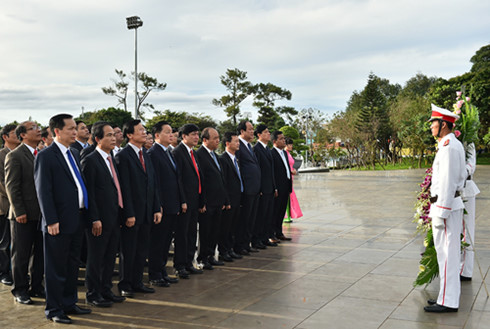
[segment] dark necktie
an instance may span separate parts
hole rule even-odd
[[[169,149],[167,147],[167,150],[165,151],[171,162],[174,168],[175,169],[176,169],[176,165],[173,159],[173,157]]]
[[[197,164],[197,163],[194,156],[193,150],[190,150],[191,158],[196,172],[198,177],[199,185],[199,194],[201,194],[201,183],[199,171]]]
[[[243,184],[240,172],[238,165],[238,163],[236,157],[234,159],[234,164],[240,181],[241,188],[241,192],[243,192],[244,188],[243,189]]]
[[[145,171],[146,174],[146,168],[143,156],[142,150],[140,150],[139,153],[139,159],[144,171]]]
[[[36,157],[38,153],[37,149],[35,149],[33,153],[34,157]]]
[[[83,202],[86,209],[88,209],[88,196],[87,191],[80,173],[76,164],[71,154],[70,150],[67,150],[67,155],[71,166],[80,185],[82,190],[83,198]]]
[[[123,202],[121,190],[119,182],[116,171],[115,170],[111,156],[108,156],[107,159],[109,161],[112,175],[113,177],[114,183],[116,187],[118,194],[118,204],[120,208],[123,208]]]

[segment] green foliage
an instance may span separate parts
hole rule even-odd
[[[84,121],[87,125],[91,125],[98,121],[106,121],[117,125],[122,128],[124,124],[132,119],[132,116],[130,112],[112,107],[108,107],[110,108],[98,110],[93,112],[87,112],[74,119],[76,120],[80,120]]]
[[[265,83],[260,83],[253,86],[254,101],[252,105],[259,109],[258,114],[259,112],[258,122],[267,125],[270,131],[276,130],[285,125],[285,121],[278,113],[283,113],[288,116],[293,113],[298,113],[291,107],[285,107],[285,106],[275,109],[275,102],[282,99],[291,100],[292,95],[290,91],[282,88],[271,83],[263,84]]]
[[[432,228],[426,232],[427,234],[424,240],[424,244],[426,248],[424,252],[420,261],[420,270],[418,274],[416,279],[413,284],[414,287],[426,284],[428,284],[433,281],[434,278],[438,276],[439,270],[437,260],[437,255],[433,240]]]
[[[293,141],[293,145],[292,156],[295,157],[297,156],[308,149],[308,148],[305,144],[305,140],[301,138],[299,133],[297,129],[291,126],[284,126],[279,129],[279,130],[283,132],[284,136],[287,137],[291,138]]]
[[[237,126],[237,118],[240,114],[240,103],[246,99],[253,92],[253,86],[251,82],[247,81],[247,72],[236,69],[227,69],[226,74],[221,76],[220,77],[220,82],[230,94],[225,95],[218,99],[213,99],[212,104],[216,106],[223,107],[227,116],[232,119],[233,125]]]
[[[177,112],[169,110],[163,111],[165,112],[155,111],[155,116],[146,122],[147,129],[150,129],[154,125],[160,121],[165,121],[169,123],[172,127],[178,129],[187,123],[191,123],[195,124],[202,130],[207,127],[216,127],[217,125],[216,121],[208,115],[205,115],[201,113],[197,113]]]
[[[294,140],[299,139],[300,135],[298,131],[298,130],[293,127],[289,126],[284,126],[279,129],[281,131],[282,131],[285,137],[288,137]]]
[[[486,46],[481,47],[470,60],[471,63],[473,63],[471,70],[471,72],[478,72],[487,68],[490,67],[490,45],[486,45]]]

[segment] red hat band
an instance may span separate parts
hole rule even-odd
[[[454,124],[456,120],[456,118],[451,116],[445,115],[442,114],[436,111],[432,111],[431,118],[432,119],[440,119],[445,121],[450,122]]]

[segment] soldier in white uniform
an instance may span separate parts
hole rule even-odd
[[[429,306],[424,307],[424,311],[441,313],[446,312],[455,312],[459,309],[460,289],[460,253],[463,210],[464,206],[460,195],[463,189],[466,177],[465,160],[465,154],[463,146],[451,131],[455,122],[459,117],[451,112],[432,105],[431,126],[432,135],[438,138],[438,150],[433,165],[431,192],[431,203],[430,216],[432,220],[432,227],[439,268],[440,288],[437,301],[429,300]]]
[[[474,259],[473,243],[475,242],[475,196],[480,193],[480,191],[474,182],[473,177],[476,167],[476,154],[475,145],[472,143],[467,146],[466,154],[467,158],[466,163],[466,173],[467,177],[462,195],[466,212],[463,217],[463,241],[471,245],[463,250],[461,257],[461,264],[460,277],[461,281],[471,281],[473,273]]]

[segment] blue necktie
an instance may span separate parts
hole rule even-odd
[[[241,187],[241,192],[243,192],[243,190],[244,190],[241,176],[236,157],[234,159],[234,164],[236,168],[238,176],[240,181]]]
[[[221,169],[216,157],[215,153],[214,152],[210,152],[211,155],[219,170],[221,171]]]
[[[170,150],[167,147],[167,150],[165,151],[167,154],[167,155],[169,158],[174,168],[175,169],[176,169],[176,165],[172,157]]]
[[[80,173],[76,164],[69,150],[67,150],[67,153],[69,161],[75,174],[82,189],[83,196],[83,200],[85,208],[88,209],[88,196],[87,191]]]

